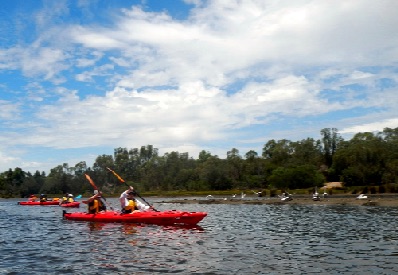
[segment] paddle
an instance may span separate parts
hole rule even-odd
[[[99,193],[100,192],[98,188],[95,184],[94,182],[88,174],[85,174],[86,179],[87,179],[94,189],[95,190]],[[112,211],[114,207],[110,206],[105,197],[101,196],[103,195],[101,194],[100,200],[104,202],[109,206]]]
[[[118,178],[120,182],[124,183],[127,187],[131,187],[125,182],[125,180],[119,176],[116,172],[111,169],[107,167],[105,168],[107,169],[111,172]],[[138,192],[134,190],[135,194],[150,207],[155,211],[159,211],[157,210],[142,197],[140,196]]]

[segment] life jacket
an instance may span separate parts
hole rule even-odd
[[[93,214],[97,213],[101,211],[106,211],[106,207],[104,199],[102,197],[98,197],[96,198],[88,204],[88,213]]]
[[[130,213],[134,211],[134,210],[138,210],[138,209],[135,199],[128,199],[128,203],[124,208],[124,213]]]
[[[74,201],[74,199],[72,197],[68,197],[66,201],[69,203],[75,202]]]
[[[62,199],[62,203],[64,203],[68,202],[68,198],[67,197],[63,197]]]
[[[100,198],[96,198],[88,204],[88,213],[93,214],[97,213],[103,210],[106,210],[106,207],[104,207],[103,203]]]

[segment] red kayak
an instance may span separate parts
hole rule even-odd
[[[80,202],[75,201],[75,202],[62,203],[58,205],[62,206],[60,207],[76,207],[76,208],[80,206]]]
[[[57,201],[46,201],[42,202],[38,201],[28,201],[18,202],[19,205],[36,206],[38,205],[43,206],[55,205],[59,205],[59,201],[55,200]]]
[[[185,212],[173,210],[169,211],[157,211],[139,212],[128,214],[123,214],[119,212],[115,211],[110,211],[100,212],[96,214],[90,214],[81,212],[67,213],[64,209],[63,213],[63,217],[68,220],[84,221],[99,222],[113,222],[136,223],[154,224],[161,225],[169,225],[178,224],[191,225],[195,225],[200,222],[203,218],[207,216],[207,212]]]

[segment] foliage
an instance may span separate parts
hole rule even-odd
[[[83,174],[87,173],[101,190],[108,193],[116,193],[124,191],[127,187],[110,173],[107,166],[115,171],[130,185],[143,192],[163,193],[168,192],[223,192],[229,190],[269,190],[272,195],[277,190],[320,187],[327,181],[343,181],[346,188],[357,187],[372,192],[398,192],[396,185],[398,181],[398,129],[385,128],[381,133],[357,133],[351,140],[345,141],[334,127],[320,130],[321,139],[309,138],[297,141],[269,139],[264,145],[261,156],[252,149],[242,155],[235,147],[227,152],[225,160],[202,149],[196,160],[187,153],[170,152],[160,156],[157,149],[150,145],[130,149],[124,148],[114,148],[114,155],[99,155],[92,167],[88,167],[84,160],[70,167],[67,163],[53,167],[48,175],[38,171],[32,174],[19,168],[11,169],[0,174],[0,197],[25,197],[30,194],[49,193],[56,194],[71,193],[78,194],[91,193],[92,188]]]

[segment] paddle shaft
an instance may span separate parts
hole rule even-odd
[[[127,187],[131,187],[125,182],[125,180],[120,177],[116,172],[111,169],[107,167],[106,168],[111,172],[118,178],[120,182],[124,183]],[[153,208],[153,210],[158,211],[142,197],[141,197],[137,191],[135,191],[136,195],[142,200],[149,206]]]

